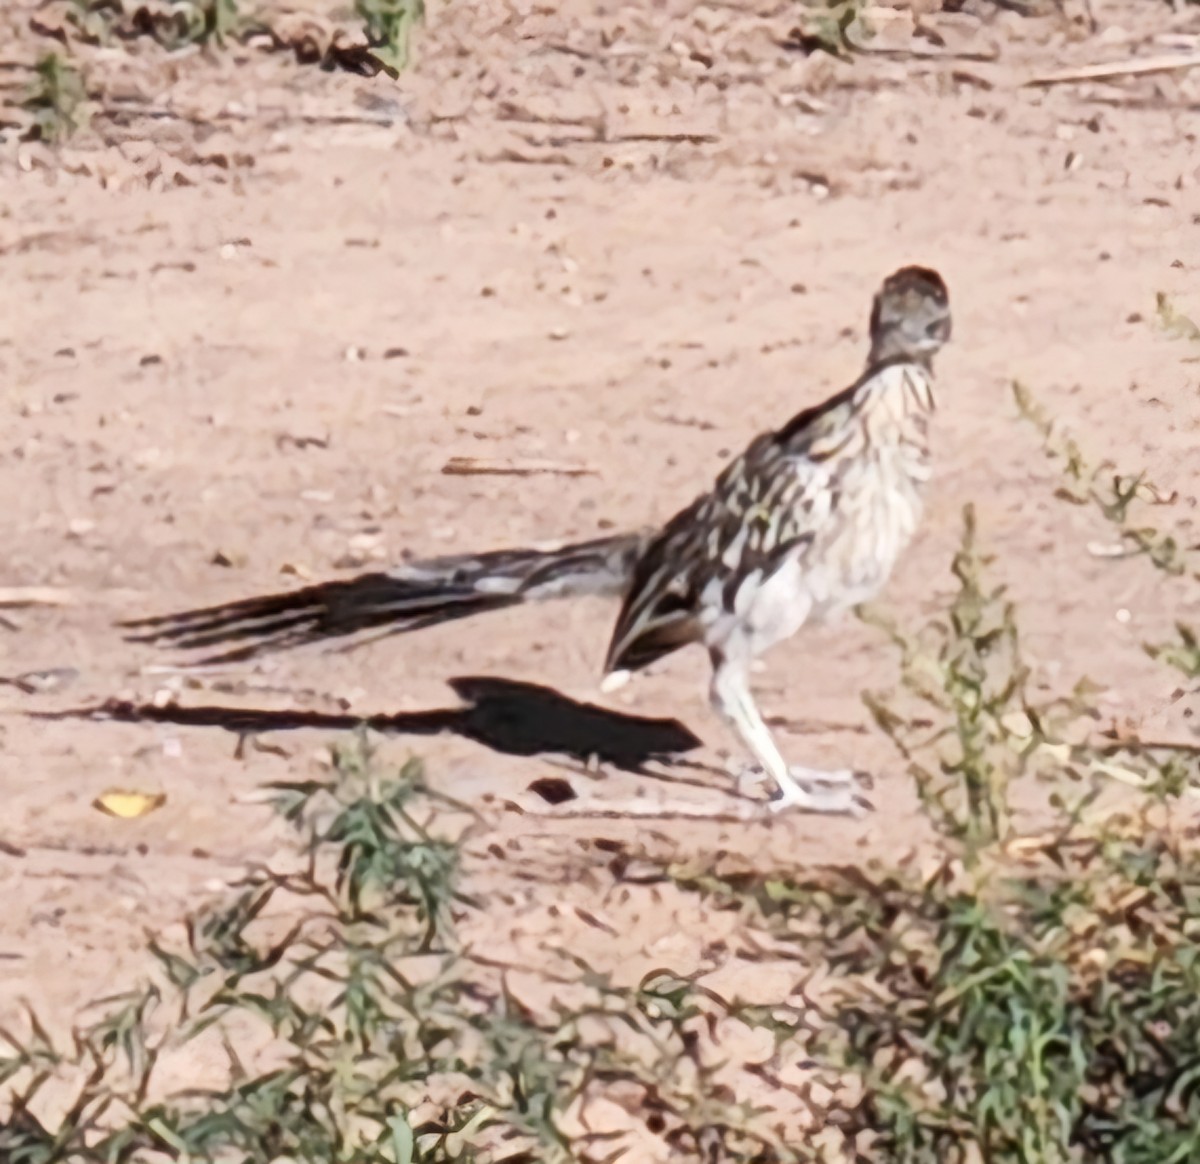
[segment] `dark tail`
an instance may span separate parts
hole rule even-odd
[[[528,549],[442,557],[341,581],[313,585],[291,592],[248,599],[213,607],[124,622],[120,625],[134,631],[129,641],[168,644],[188,650],[210,650],[203,663],[231,662],[323,639],[347,637],[375,629],[387,634],[401,633],[525,602],[589,594],[622,596],[648,537],[642,534],[624,534],[543,551]]]

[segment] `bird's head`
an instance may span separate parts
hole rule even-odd
[[[909,266],[898,270],[887,278],[875,296],[870,323],[871,363],[891,358],[911,359],[928,365],[934,355],[951,337],[951,318],[947,289],[941,275],[929,268]]]

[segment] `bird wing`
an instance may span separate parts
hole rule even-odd
[[[759,436],[721,472],[712,490],[678,513],[664,528],[638,561],[610,642],[605,671],[639,669],[685,645],[702,639],[704,607],[717,602],[732,614],[742,584],[756,575],[761,583],[790,558],[805,552],[838,502],[838,462],[855,442],[858,382],[821,405],[798,414],[780,430]]]

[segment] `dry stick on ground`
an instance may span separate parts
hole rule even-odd
[[[579,138],[549,138],[546,144],[554,146],[587,145],[608,145],[628,143],[655,143],[662,142],[676,144],[716,144],[721,140],[716,134],[696,132],[662,133],[645,132],[620,134],[601,139]],[[530,139],[526,138],[532,144],[539,144]]]
[[[482,475],[529,476],[541,474],[575,476],[598,475],[598,470],[591,466],[546,460],[518,460],[510,458],[485,458],[466,456],[452,456],[442,465],[441,472],[446,475]]]
[[[1200,53],[1185,55],[1167,55],[1142,59],[1135,59],[1076,67],[1031,78],[1022,83],[1024,87],[1049,85],[1180,70],[1200,67]]]
[[[30,586],[28,587],[0,587],[0,608],[13,608],[45,606],[61,607],[76,604],[77,598],[75,592],[64,588],[45,586]]]
[[[244,113],[224,109],[209,114],[114,100],[106,103],[91,115],[119,123],[123,119],[144,118],[150,120],[175,120],[202,127],[210,126],[223,122],[240,122],[253,123],[270,127],[291,122],[314,125],[371,125],[389,129],[402,119],[401,115],[378,114],[369,112],[326,114],[295,114],[283,108],[269,108],[253,113]],[[276,121],[265,121],[264,116],[276,114]]]

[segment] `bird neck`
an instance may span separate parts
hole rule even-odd
[[[882,423],[900,433],[907,430],[913,424],[923,428],[928,416],[936,409],[931,364],[928,359],[915,359],[898,356],[870,364],[860,384],[859,404],[867,414],[876,414]]]
[[[874,369],[885,363],[900,362],[918,365],[928,374],[932,374],[932,352],[915,352],[899,337],[892,333],[885,333],[873,339],[867,363],[868,367]]]

